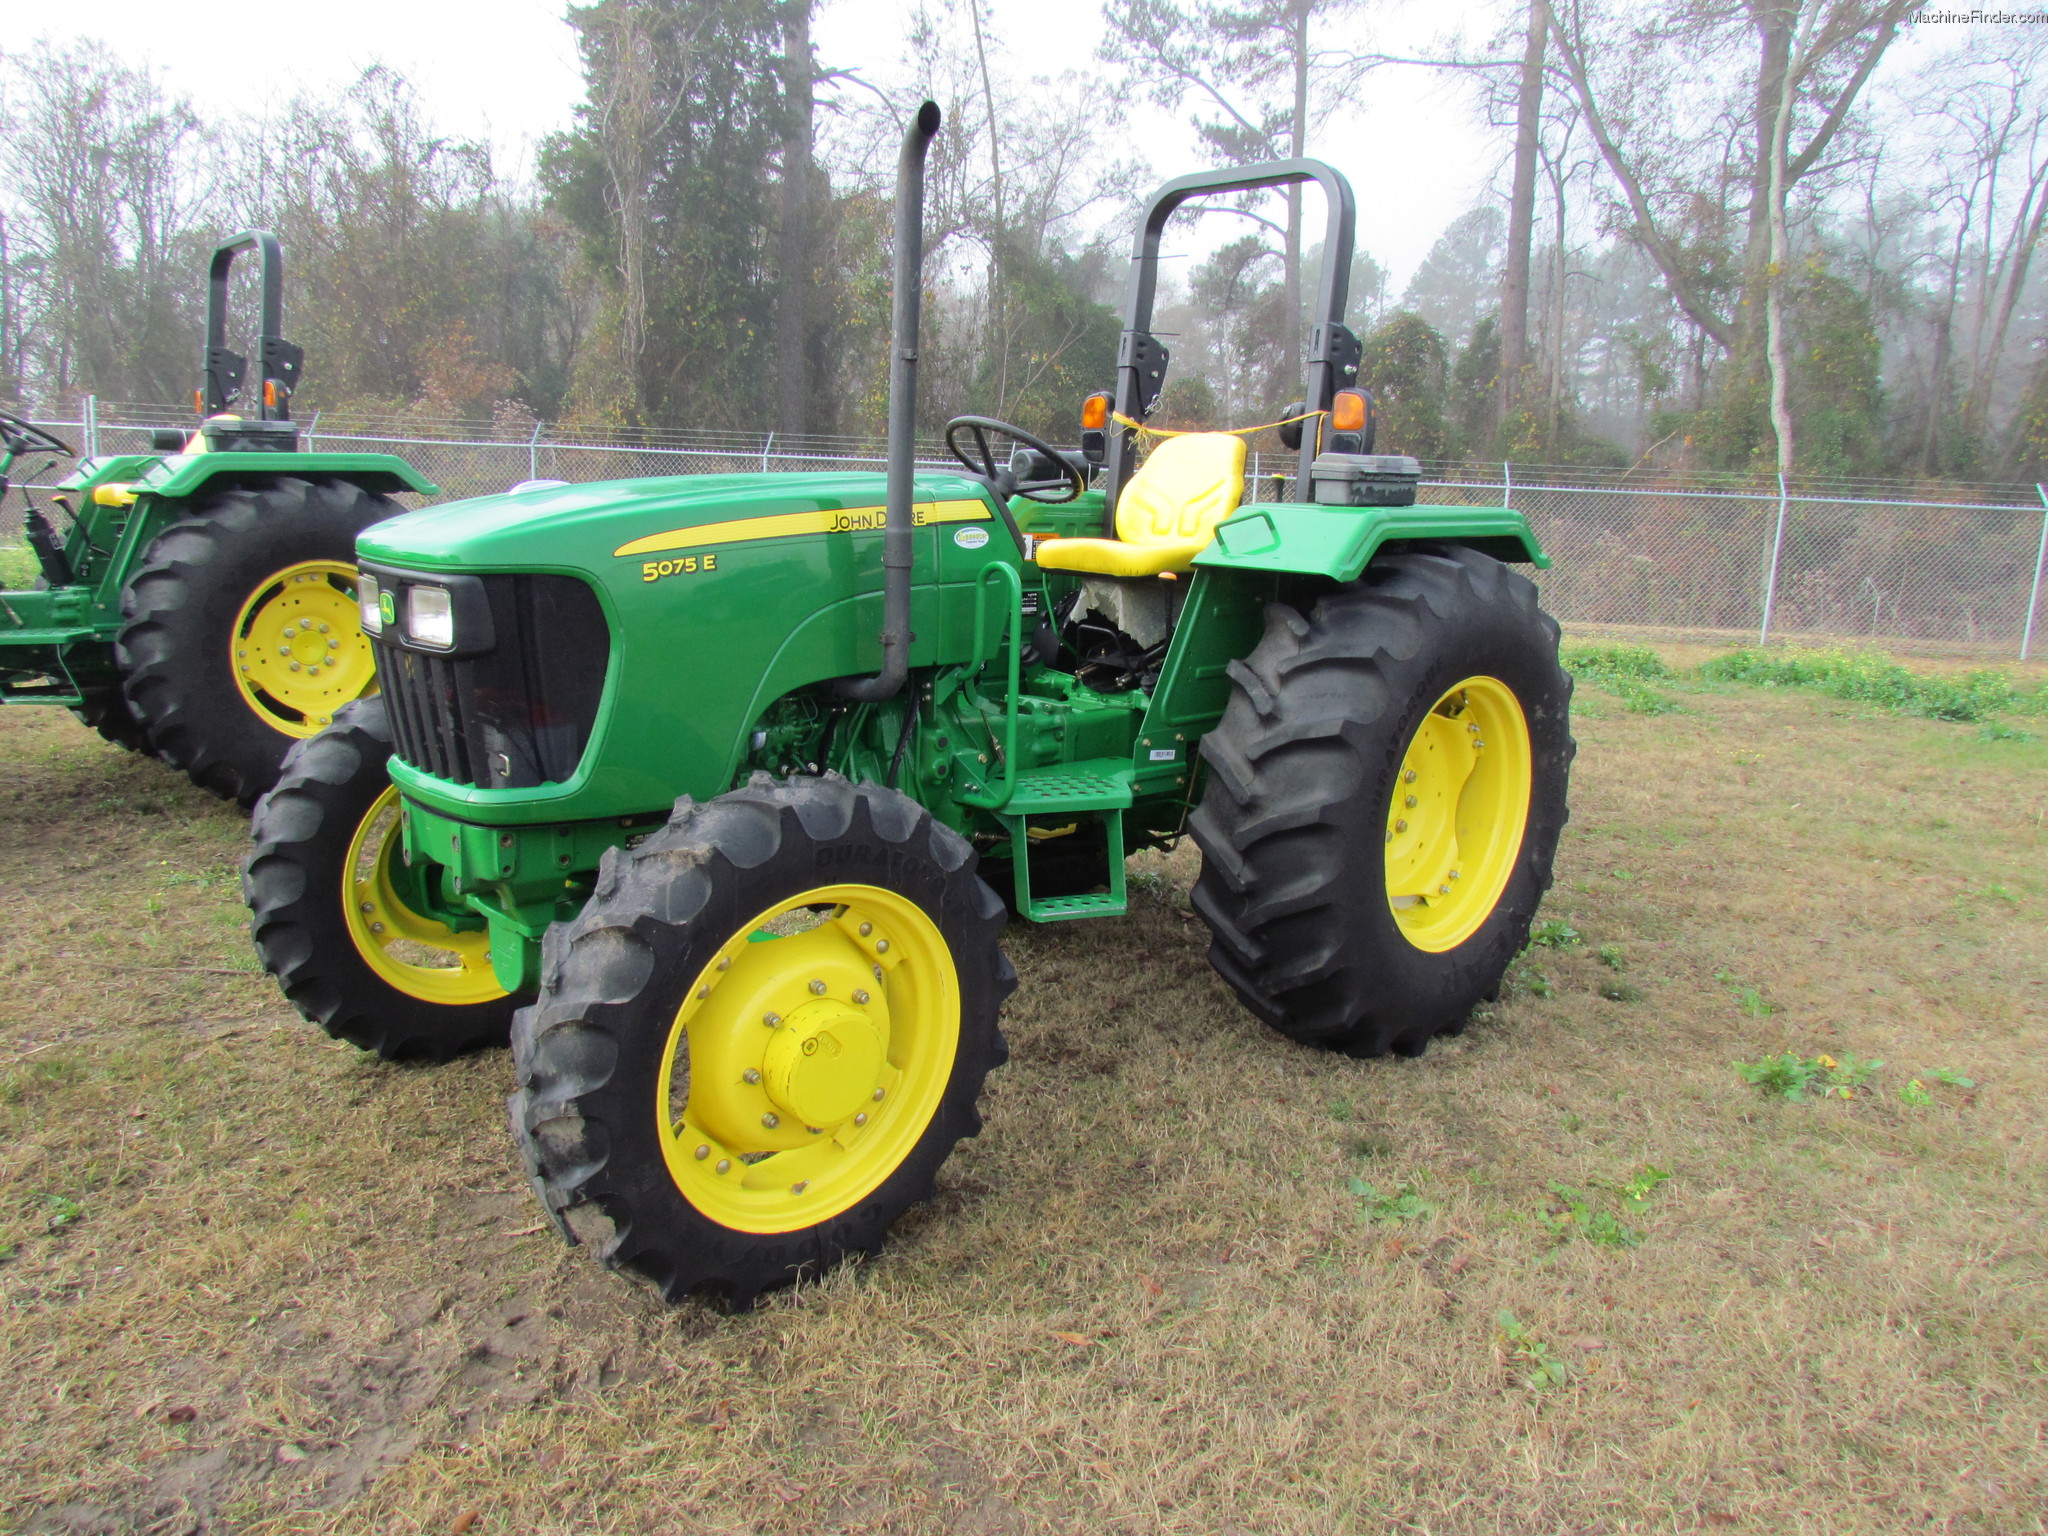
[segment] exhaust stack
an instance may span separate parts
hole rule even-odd
[[[842,681],[835,690],[842,697],[862,702],[878,702],[898,694],[907,678],[910,636],[917,355],[921,305],[922,228],[925,158],[942,118],[937,103],[927,100],[918,108],[901,144],[897,177],[884,534],[884,613],[881,633],[882,669],[872,677]]]

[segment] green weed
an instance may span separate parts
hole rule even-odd
[[[1560,661],[1576,679],[1602,688],[1616,696],[1628,712],[1653,715],[1671,712],[1679,708],[1673,700],[1648,686],[1648,680],[1671,678],[1672,672],[1655,653],[1643,647],[1626,645],[1564,647]]]
[[[1607,1000],[1625,1004],[1641,1001],[1644,995],[1640,988],[1625,980],[1617,977],[1604,980],[1597,989],[1598,995]]]
[[[1516,968],[1512,975],[1512,983],[1534,996],[1546,999],[1554,997],[1557,990],[1554,983],[1545,971],[1538,967],[1524,964]]]
[[[1625,644],[1606,645],[1566,645],[1560,652],[1561,663],[1575,678],[1602,683],[1625,679],[1637,681],[1670,679],[1674,674],[1655,652],[1645,647]]]
[[[1671,1172],[1646,1164],[1614,1188],[1631,1206],[1638,1207],[1643,1206],[1662,1184],[1671,1178]]]
[[[1583,942],[1583,937],[1567,918],[1550,918],[1537,923],[1531,928],[1530,945],[1562,949],[1580,946]]]
[[[2048,696],[2043,690],[2017,691],[2004,673],[1979,670],[1954,676],[1915,674],[1882,654],[1836,650],[1772,653],[1744,647],[1708,661],[1700,670],[1704,678],[1768,687],[1803,687],[1920,717],[1963,723],[1985,723],[1993,713],[2036,713],[2048,708]]]
[[[1715,972],[1715,979],[1727,989],[1743,1013],[1753,1018],[1767,1018],[1777,1011],[1776,1006],[1765,999],[1759,988],[1743,984],[1731,971],[1723,970]]]
[[[1496,1322],[1501,1342],[1523,1385],[1531,1391],[1546,1392],[1562,1387],[1568,1378],[1565,1365],[1535,1331],[1519,1321],[1512,1311],[1503,1309],[1497,1313]]]
[[[1982,726],[1978,733],[1980,739],[1989,742],[2004,741],[2029,742],[2035,739],[2034,733],[1998,722],[1992,722]]]
[[[1587,1193],[1572,1186],[1553,1181],[1549,1186],[1553,1199],[1536,1218],[1560,1243],[1577,1237],[1601,1246],[1630,1248],[1640,1245],[1644,1236],[1619,1220],[1610,1212],[1599,1207]]]
[[[1437,1209],[1435,1204],[1421,1198],[1410,1185],[1404,1185],[1397,1193],[1383,1194],[1374,1184],[1352,1176],[1347,1181],[1348,1190],[1358,1200],[1358,1218],[1362,1224],[1405,1222],[1428,1216]]]
[[[1899,1088],[1898,1097],[1902,1103],[1917,1107],[1932,1104],[1936,1100],[1921,1077],[1914,1077]],[[1937,1068],[1925,1073],[1926,1079],[1947,1086],[1967,1090],[1977,1087],[1974,1079],[1947,1068]]]
[[[1789,1052],[1751,1062],[1738,1061],[1734,1065],[1744,1080],[1768,1097],[1780,1097],[1793,1102],[1808,1102],[1810,1090],[1821,1098],[1851,1099],[1885,1064],[1882,1060],[1864,1059],[1848,1054],[1839,1060],[1827,1054],[1804,1058]]]
[[[1598,959],[1611,969],[1618,972],[1624,969],[1624,954],[1622,948],[1616,944],[1609,943],[1600,945],[1597,951]]]
[[[63,1195],[46,1193],[43,1198],[46,1212],[45,1230],[51,1233],[57,1233],[82,1218],[85,1209],[81,1203]]]

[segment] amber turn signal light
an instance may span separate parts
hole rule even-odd
[[[1367,398],[1361,391],[1344,390],[1336,393],[1331,407],[1331,428],[1337,432],[1361,432],[1365,430],[1369,412]]]
[[[1090,395],[1083,400],[1081,415],[1081,425],[1084,430],[1098,431],[1105,429],[1109,421],[1111,400],[1107,393],[1098,392]]]
[[[266,379],[263,385],[263,402],[266,407],[274,409],[279,403],[279,392],[276,381]]]

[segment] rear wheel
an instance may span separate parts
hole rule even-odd
[[[410,867],[403,860],[397,794],[386,773],[392,747],[384,700],[375,697],[344,708],[332,727],[292,750],[278,785],[261,803],[251,825],[255,847],[244,866],[243,886],[258,954],[302,1015],[337,1037],[386,1058],[418,1057],[443,1062],[466,1050],[504,1043],[517,1001],[496,982],[482,920],[444,896],[442,866],[424,860]]]
[[[146,756],[155,755],[142,722],[134,714],[121,691],[114,688],[102,693],[88,697],[85,703],[71,710],[75,717],[113,744]]]
[[[281,477],[219,490],[155,538],[123,595],[125,623],[116,646],[128,702],[162,756],[215,794],[250,805],[276,782],[287,749],[327,727],[341,707],[375,687],[374,658],[357,619],[354,540],[363,527],[404,511],[396,502],[346,482]]]
[[[1374,561],[1361,582],[1327,595],[1308,613],[1274,604],[1264,638],[1246,661],[1232,663],[1233,692],[1222,721],[1202,742],[1209,781],[1189,827],[1204,856],[1192,902],[1212,931],[1211,961],[1251,1011],[1290,1037],[1359,1055],[1420,1054],[1437,1034],[1456,1033],[1475,1004],[1496,993],[1507,967],[1526,942],[1567,814],[1570,680],[1558,663],[1558,626],[1538,606],[1534,585],[1495,560],[1465,548],[1407,549]]]
[[[551,928],[544,947],[541,996],[515,1023],[511,1125],[542,1198],[573,1242],[587,1212],[610,1222],[600,1258],[649,1277],[671,1301],[700,1290],[728,1309],[881,1244],[890,1225],[915,1202],[931,1197],[935,1173],[958,1141],[980,1130],[976,1101],[987,1073],[1007,1057],[996,1016],[1016,977],[998,946],[1004,907],[976,872],[971,847],[902,794],[833,777],[775,782],[760,774],[750,785],[702,805],[682,801],[668,825],[636,848],[607,853],[593,898],[576,921]]]

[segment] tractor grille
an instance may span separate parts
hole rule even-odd
[[[609,655],[609,630],[595,592],[571,576],[483,576],[495,643],[483,653],[448,657],[405,646],[390,629],[375,644],[377,670],[400,760],[441,779],[477,788],[523,788],[567,780],[577,769],[595,722]]]

